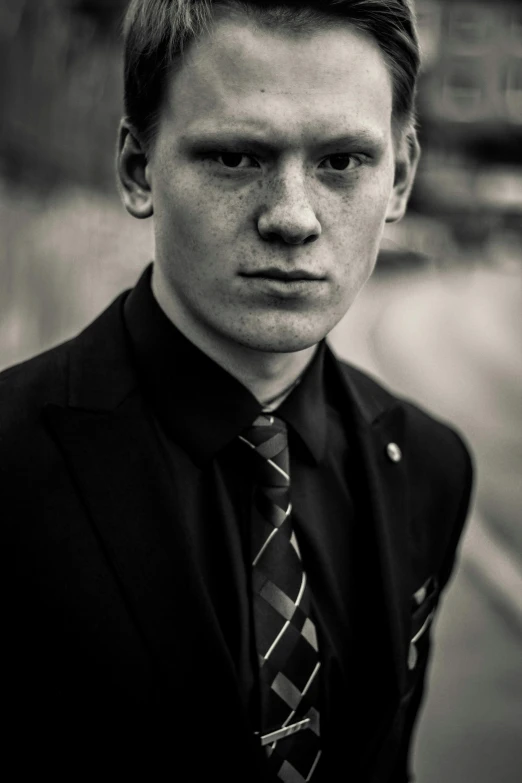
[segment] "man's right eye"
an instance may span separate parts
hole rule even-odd
[[[259,165],[255,159],[250,156],[242,153],[229,152],[227,153],[219,153],[214,156],[215,160],[226,168],[235,169],[244,169],[254,167],[259,167]]]

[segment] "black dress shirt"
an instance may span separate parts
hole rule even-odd
[[[150,289],[150,267],[126,300],[125,319],[144,396],[148,401],[171,472],[179,507],[173,510],[173,523],[183,527],[213,605],[224,640],[235,663],[245,699],[245,706],[255,728],[257,704],[256,681],[257,669],[250,604],[249,520],[253,470],[252,456],[238,438],[263,408],[244,386],[184,337],[161,310]],[[322,699],[321,712],[324,753],[317,773],[322,781],[326,766],[334,771],[346,756],[347,731],[355,740],[361,702],[361,665],[368,657],[365,651],[370,630],[364,626],[367,609],[377,602],[377,580],[372,569],[372,541],[366,525],[364,485],[348,422],[338,404],[338,382],[334,360],[323,342],[298,384],[277,410],[277,415],[288,423],[293,521],[312,592],[322,663]]]

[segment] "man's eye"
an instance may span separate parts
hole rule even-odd
[[[354,169],[361,165],[362,161],[350,154],[334,154],[336,155],[331,155],[323,161],[321,165],[328,170],[339,171],[344,171]]]
[[[247,154],[231,152],[229,153],[219,153],[215,158],[217,162],[221,163],[224,167],[232,169],[242,169],[259,166],[258,165],[256,160]]]

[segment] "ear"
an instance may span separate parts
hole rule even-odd
[[[124,118],[120,123],[118,138],[117,159],[117,169],[120,188],[120,194],[125,207],[132,216],[142,219],[153,215],[153,205],[148,166],[147,155],[134,130],[128,121]]]
[[[415,129],[411,128],[400,131],[400,139],[396,140],[395,175],[393,189],[388,204],[386,215],[386,222],[391,223],[401,220],[406,210],[407,204],[414,180],[420,155],[420,147]]]

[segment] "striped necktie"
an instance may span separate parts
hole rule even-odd
[[[260,742],[265,747],[273,780],[297,783],[312,780],[321,752],[318,702],[320,665],[316,629],[311,616],[311,595],[291,519],[289,455],[285,422],[270,415],[260,415],[240,439],[256,453],[257,471],[253,497],[251,533],[253,613],[256,647],[258,658],[261,714],[260,719]]]

